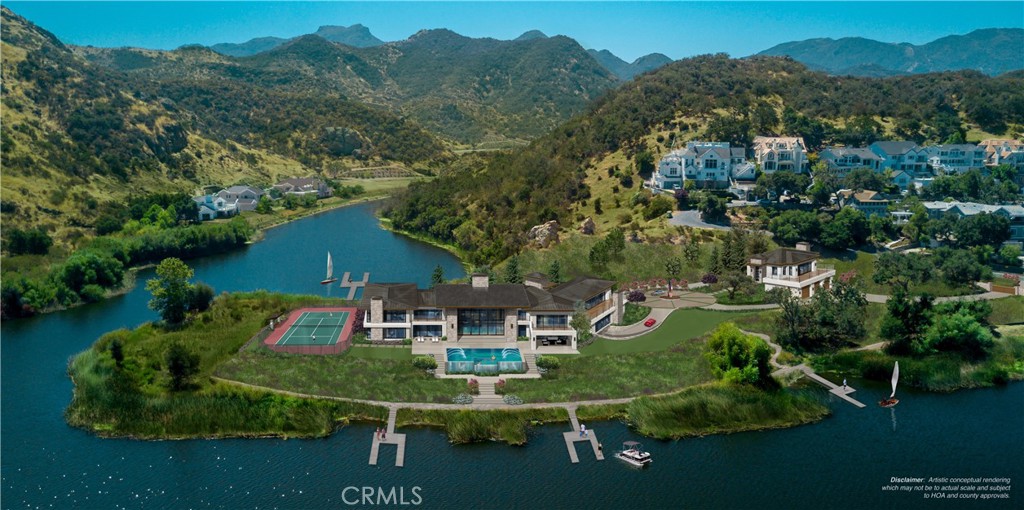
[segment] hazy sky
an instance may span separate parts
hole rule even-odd
[[[585,48],[608,49],[628,62],[646,53],[661,52],[675,59],[704,53],[725,52],[739,58],[783,42],[819,37],[859,36],[890,42],[924,43],[946,35],[966,33],[978,28],[1003,27],[1024,28],[1024,0],[1004,2],[482,2],[70,2],[4,1],[4,5],[71,44],[101,46],[133,46],[166,50],[193,43],[243,42],[258,36],[290,37],[313,32],[320,26],[363,24],[384,41],[401,40],[424,28],[447,28],[466,36],[511,39],[530,29],[538,29],[549,35],[562,34],[578,40]]]

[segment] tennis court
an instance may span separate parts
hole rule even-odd
[[[329,354],[341,352],[349,347],[353,321],[356,314],[355,308],[303,308],[290,313],[287,318],[276,321],[272,332],[263,342],[274,351],[307,354]]]

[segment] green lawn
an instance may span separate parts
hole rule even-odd
[[[660,327],[642,336],[629,340],[610,340],[599,338],[590,345],[581,349],[581,353],[585,356],[663,351],[684,340],[700,337],[722,322],[738,319],[747,314],[742,314],[694,309],[684,309],[673,312]]]
[[[1024,323],[1024,296],[1014,296],[1005,298],[993,300],[989,302],[992,308],[992,313],[989,318],[990,323],[998,325],[1020,323]]]
[[[358,345],[354,345],[348,352],[348,356],[355,358],[411,361],[414,357],[411,352],[411,348],[407,346],[403,347],[371,347]]]

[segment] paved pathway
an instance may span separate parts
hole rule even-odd
[[[670,299],[663,297],[652,297],[642,304],[651,308],[651,312],[642,320],[634,324],[626,326],[611,325],[598,335],[611,340],[626,340],[640,336],[660,327],[671,313],[677,309],[704,307],[714,302],[714,297],[708,294],[686,291],[673,291],[674,298]],[[657,319],[655,325],[651,327],[647,327],[642,324],[649,318]]]
[[[686,211],[672,211],[672,217],[667,220],[671,225],[687,226],[691,227],[721,230],[731,230],[731,226],[708,223],[702,220],[698,211],[694,210]]]
[[[983,292],[985,293],[960,296],[947,296],[934,298],[936,303],[940,303],[961,300],[969,301],[986,300],[993,300],[1008,297],[1013,295],[996,292]],[[870,294],[865,294],[865,298],[868,302],[879,303],[886,303],[890,297],[886,295]]]

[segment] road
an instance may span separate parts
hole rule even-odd
[[[713,224],[704,222],[700,217],[698,211],[694,210],[686,211],[673,211],[672,217],[668,219],[669,224],[689,227],[722,230],[731,230],[731,226]]]

